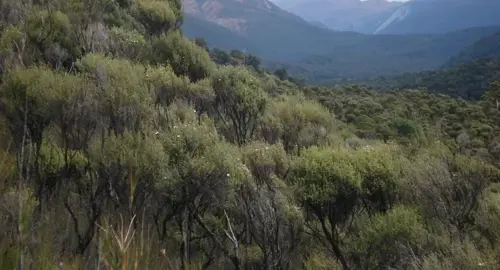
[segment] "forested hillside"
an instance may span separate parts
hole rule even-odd
[[[491,35],[484,37],[470,45],[465,48],[457,55],[451,58],[444,66],[449,67],[455,66],[473,61],[487,58],[496,56],[500,56],[500,30]]]
[[[239,51],[209,50],[203,40],[191,40],[181,35],[182,16],[180,0],[56,0],[36,1],[3,0],[0,9],[0,269],[384,269],[496,269],[500,261],[500,113],[500,82],[492,83],[478,101],[467,101],[417,90],[378,93],[359,87],[342,88],[302,87],[281,69],[271,74],[261,67],[258,57]]]
[[[407,73],[402,75],[394,76],[377,77],[372,79],[362,80],[341,80],[326,82],[323,84],[332,86],[356,84],[382,91],[409,89],[421,88],[425,88],[432,93],[436,93],[445,94],[466,99],[479,99],[494,81],[500,81],[500,56],[473,61],[453,67],[415,73]]]
[[[317,49],[316,54],[304,54],[296,59],[283,62],[284,66],[288,68],[291,74],[305,76],[312,84],[326,80],[347,78],[358,79],[366,77],[399,75],[408,72],[418,72],[440,68],[452,57],[458,54],[466,47],[484,37],[489,36],[498,31],[498,27],[487,27],[485,28],[472,28],[440,35],[386,35],[364,36],[362,40],[356,38],[339,36],[337,41],[321,43],[333,49],[328,53],[321,53],[321,49]]]

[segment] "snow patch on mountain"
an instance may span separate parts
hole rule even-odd
[[[391,16],[374,31],[374,34],[376,34],[388,27],[391,24],[396,21],[400,21],[405,19],[409,14],[410,13],[410,9],[409,6],[403,6],[399,8],[391,15]]]

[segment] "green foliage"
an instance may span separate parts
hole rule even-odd
[[[19,44],[23,44],[22,43],[26,37],[25,34],[16,27],[12,25],[8,25],[2,32],[2,36],[0,38],[0,55],[6,58],[10,58],[11,60],[15,60],[14,58],[15,52],[20,53],[20,49]]]
[[[180,12],[174,4],[175,0],[174,1],[168,0],[169,1],[159,0],[140,0],[136,2],[137,18],[144,26],[148,34],[153,35],[157,35],[162,33],[166,33],[168,30],[177,28],[177,22],[180,18]]]
[[[214,127],[213,122],[205,118],[199,122],[196,120],[196,116],[192,109],[185,107],[181,104],[174,104],[170,111],[173,124],[165,134],[160,134],[160,138],[162,138],[166,153],[168,153],[169,163],[172,167],[170,170],[171,183],[176,183],[183,184],[189,181],[203,181],[205,185],[211,183],[207,181],[245,181],[249,174],[241,163],[238,151],[228,144],[222,141]]]
[[[319,148],[313,147],[304,152],[294,163],[292,167],[293,182],[297,185],[300,190],[298,194],[302,200],[315,204],[343,204],[342,200],[345,196],[356,197],[360,190],[362,181],[360,172],[356,170],[355,165],[351,161],[352,154],[345,150],[340,150],[325,148]]]
[[[325,252],[319,251],[313,251],[311,256],[305,261],[305,269],[310,270],[316,269],[327,270],[337,270],[342,269],[340,265],[326,255]]]
[[[72,150],[65,154],[71,158],[69,160],[65,160],[65,155],[62,148],[56,146],[47,141],[43,141],[41,146],[40,153],[40,165],[43,169],[42,170],[46,177],[54,177],[63,170],[65,166],[74,166],[80,168],[86,166],[88,161],[86,157],[82,152]],[[66,164],[67,161],[70,164]]]
[[[147,68],[143,65],[138,65],[126,60],[111,59],[97,54],[90,54],[78,61],[76,67],[97,85],[96,94],[101,102],[99,110],[105,115],[110,114],[110,118],[105,120],[116,133],[120,133],[127,129],[137,130],[141,126],[148,126],[149,124],[146,119],[150,119],[152,112],[151,104],[154,99],[154,88],[149,87],[145,78]]]
[[[2,98],[5,102],[6,110],[13,113],[18,109],[24,110],[26,104],[28,104],[28,109],[33,118],[41,118],[41,121],[47,121],[54,115],[60,103],[64,101],[80,89],[84,84],[84,80],[78,77],[55,72],[45,67],[34,67],[26,69],[20,69],[12,73],[6,78],[2,88]]]
[[[120,27],[114,27],[110,29],[111,45],[111,50],[115,56],[120,57],[126,57],[132,59],[143,59],[147,57],[147,54],[146,56],[143,48],[149,46],[144,36],[140,34],[137,30],[128,30],[124,28]]]
[[[354,159],[353,163],[357,168],[361,175],[362,181],[362,196],[364,200],[369,202],[367,207],[380,211],[385,211],[391,208],[395,203],[400,192],[401,185],[403,184],[400,180],[404,173],[406,162],[404,158],[398,156],[397,151],[393,148],[396,146],[386,145],[378,145],[374,146],[368,145],[355,151]]]
[[[295,149],[299,150],[304,147],[315,145],[320,145],[324,143],[328,134],[332,131],[334,124],[334,118],[328,110],[316,102],[293,96],[291,97],[285,97],[271,104],[265,119],[265,131],[270,135],[280,137],[284,145],[285,149],[289,152]],[[276,130],[274,135],[270,128]],[[272,137],[264,136],[269,138],[272,142]]]
[[[411,256],[417,256],[423,252],[427,239],[427,232],[417,211],[400,206],[393,209],[387,213],[378,215],[371,220],[361,226],[359,234],[356,238],[352,239],[355,251],[363,263],[360,268],[365,269],[376,266],[382,268],[390,267],[401,268],[407,268],[411,267]]]
[[[482,97],[482,99],[488,103],[493,110],[500,111],[500,104],[499,106],[500,100],[500,81],[496,81],[491,83],[490,87],[486,90]]]
[[[75,41],[77,39],[68,15],[60,11],[41,10],[28,18],[26,32],[29,40],[37,50],[37,53],[42,55],[47,62],[55,66],[62,64],[64,62],[73,60],[80,56],[80,52]]]
[[[252,173],[258,183],[270,183],[277,178],[282,179],[285,175],[289,168],[289,159],[281,144],[274,145],[270,145],[263,143],[256,142],[246,146],[243,150],[243,162]]]
[[[196,81],[205,78],[211,74],[215,67],[214,63],[210,59],[208,53],[203,49],[198,46],[192,41],[184,37],[178,32],[173,32],[166,35],[162,35],[152,40],[153,55],[151,59],[153,63],[162,63],[171,65],[178,76],[184,75],[189,77],[192,81]]]
[[[162,148],[162,144],[159,140],[154,138],[154,133],[145,138],[140,138],[129,132],[125,132],[122,136],[112,136],[106,139],[105,143],[96,142],[89,148],[89,157],[96,167],[103,166],[106,168],[121,168],[120,173],[148,174],[155,179],[161,178],[164,173],[164,165],[166,162],[166,157]]]
[[[254,77],[248,70],[238,67],[221,67],[212,77],[212,85],[214,89],[216,97],[215,102],[216,109],[226,129],[231,130],[234,135],[233,139],[240,145],[245,144],[247,140],[251,139],[259,121],[260,121],[268,102],[267,97],[258,78]]]
[[[358,86],[330,89],[319,87],[302,88],[299,79],[279,78],[260,67],[259,59],[241,50],[221,51],[183,37],[177,29],[181,19],[180,1],[76,0],[16,4],[9,0],[0,3],[0,42],[0,269],[83,269],[87,267],[133,269],[349,269],[395,268],[400,269],[461,269],[494,268],[500,260],[500,211],[498,207],[500,113],[496,107],[498,85],[493,83],[481,101],[471,101],[414,90],[377,93]]]

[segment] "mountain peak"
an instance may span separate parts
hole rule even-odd
[[[186,13],[208,21],[213,22],[240,34],[242,34],[246,31],[248,19],[255,19],[255,14],[259,12],[271,12],[282,15],[294,16],[281,9],[269,0],[182,0],[184,11]]]

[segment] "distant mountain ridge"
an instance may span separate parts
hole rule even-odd
[[[496,0],[413,0],[403,4],[395,10],[391,16],[397,16],[398,19],[379,25],[379,28],[373,33],[380,34],[400,34],[417,33],[421,34],[432,33],[446,33],[452,31],[473,27],[493,26],[500,25],[500,1]]]
[[[298,16],[285,11],[270,1],[268,0],[182,0],[183,9],[186,14],[218,24],[240,34],[244,34],[247,30],[248,24],[260,16],[265,13],[295,21],[306,22]]]
[[[382,24],[383,18],[378,19],[377,16],[384,12],[392,11],[402,3],[395,1],[392,2],[384,0],[370,0],[366,1],[356,0],[275,0],[274,2],[283,9],[298,15],[307,20],[314,20],[320,22],[334,30],[347,31],[354,31],[362,33],[373,33],[373,28],[377,25],[367,25],[367,23],[372,24],[378,20]]]
[[[279,6],[306,19],[314,18],[332,29],[372,34],[414,34],[445,33],[467,28],[500,25],[500,1],[496,0],[411,0],[407,2],[390,2],[383,0],[274,0]]]
[[[300,75],[311,81],[318,81],[339,78],[354,78],[398,74],[438,68],[455,55],[474,42],[499,30],[499,27],[480,27],[466,29],[445,34],[413,35],[368,35],[352,32],[336,31],[317,26],[280,8],[267,0],[184,0],[185,19],[182,28],[186,36],[204,38],[210,47],[217,47],[229,50],[236,49],[244,50],[261,58],[265,67],[274,68],[283,66],[289,69],[291,75]]]

